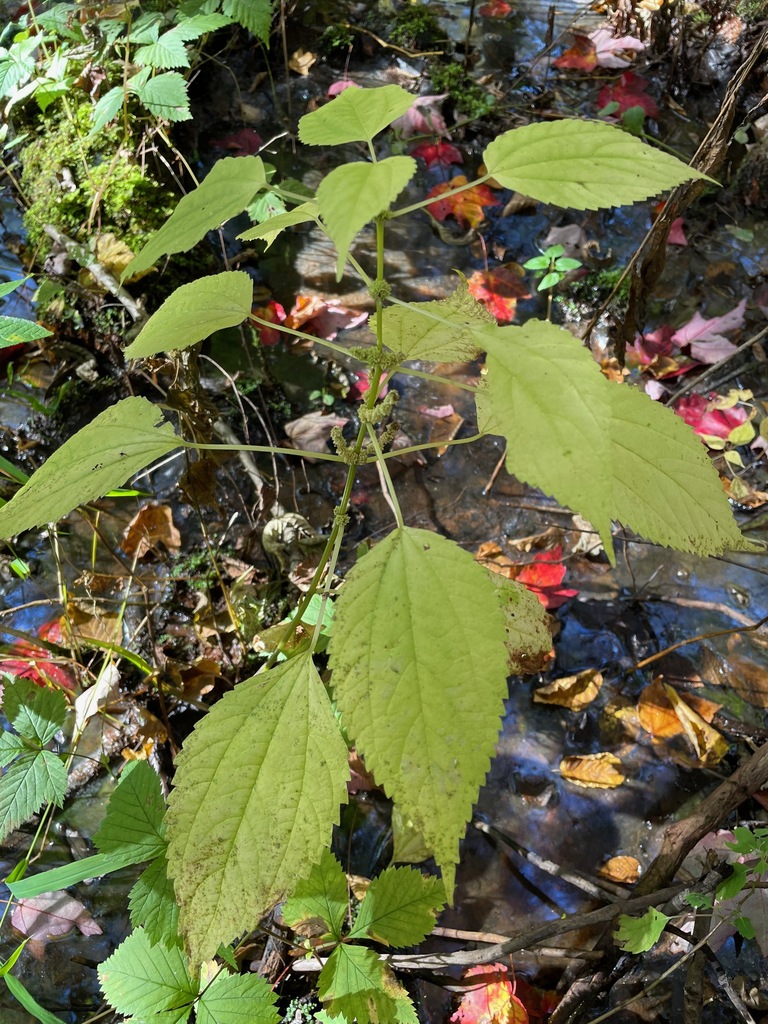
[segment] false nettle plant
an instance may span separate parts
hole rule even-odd
[[[254,1022],[275,1020],[271,997],[255,979],[229,974],[230,945],[288,893],[292,920],[306,912],[324,919],[336,947],[321,976],[319,996],[333,1018],[416,1021],[411,1002],[370,949],[349,943],[357,937],[396,945],[415,942],[432,927],[428,919],[452,893],[461,837],[494,753],[509,675],[548,653],[551,641],[541,603],[521,585],[491,574],[455,543],[437,533],[405,526],[388,469],[396,393],[378,400],[383,380],[418,363],[466,361],[485,353],[486,379],[475,391],[479,436],[503,435],[509,472],[589,518],[613,561],[613,520],[660,544],[705,555],[746,546],[704,448],[683,420],[629,385],[608,381],[578,339],[548,321],[500,328],[460,281],[446,300],[407,303],[393,294],[386,278],[388,221],[424,209],[430,200],[395,206],[417,169],[410,155],[378,157],[373,140],[416,101],[398,86],[348,90],[299,121],[299,141],[307,147],[360,144],[360,159],[335,167],[310,199],[268,180],[260,157],[222,158],[137,255],[126,273],[139,273],[166,255],[186,251],[269,189],[287,209],[239,236],[269,244],[293,224],[314,224],[331,239],[338,253],[337,275],[350,266],[368,286],[373,306],[371,344],[353,350],[370,382],[353,442],[333,433],[334,452],[310,454],[346,468],[346,481],[313,583],[283,631],[284,660],[242,683],[212,707],[183,745],[166,814],[148,766],[128,765],[97,838],[97,860],[11,882],[16,898],[55,888],[129,862],[150,861],[130,899],[134,932],[100,969],[109,1003],[138,1022],[154,1017],[164,992],[163,1021],[185,1021],[195,1005],[198,1021],[227,1023],[239,997],[252,1000]],[[701,174],[606,123],[565,120],[513,129],[494,140],[483,153],[484,176],[456,187],[457,192],[489,181],[559,207],[595,209],[639,201]],[[61,518],[179,447],[298,454],[294,449],[202,444],[182,438],[147,399],[120,400],[64,444],[0,511],[0,536],[7,538]],[[349,739],[442,872],[441,890],[413,872],[373,884],[349,930],[341,932],[347,885],[327,851],[346,793]],[[153,315],[124,353],[132,360],[182,350],[253,317],[253,283],[244,271],[226,271],[181,286]],[[393,531],[354,564],[337,590],[333,580],[358,465],[378,462],[395,512]],[[329,685],[322,680],[313,660],[329,602],[333,602]],[[372,222],[377,254],[376,276],[370,278],[353,254],[354,240]],[[407,926],[403,892],[420,907],[418,926]],[[304,631],[311,638],[298,643],[298,629],[311,601],[316,603]],[[61,801],[62,783],[54,778],[45,798]],[[404,923],[392,933],[380,920],[388,915]],[[209,987],[204,984],[216,956],[222,963]],[[16,817],[32,811],[32,796]],[[30,772],[43,763],[36,752]]]

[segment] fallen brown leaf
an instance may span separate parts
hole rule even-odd
[[[533,698],[534,702],[562,706],[574,711],[579,711],[588,706],[597,697],[603,682],[603,677],[598,669],[587,669],[577,674],[561,678],[534,690]]]
[[[620,884],[633,884],[638,880],[640,872],[640,865],[636,858],[626,855],[620,855],[611,858],[603,864],[598,873],[601,878]]]
[[[707,766],[712,766],[720,762],[729,749],[729,743],[669,685],[663,684],[664,690],[682,726],[685,733],[692,745],[700,762]],[[719,709],[719,705],[711,705],[715,708]]]
[[[172,513],[169,506],[150,503],[141,508],[128,525],[123,535],[122,548],[126,555],[141,560],[151,551],[156,553],[160,544],[171,554],[179,553],[181,545],[181,536],[173,522]]]
[[[586,788],[615,788],[622,784],[626,778],[621,768],[621,760],[613,753],[601,752],[588,755],[575,755],[564,758],[560,764],[560,772],[563,778],[578,786]]]

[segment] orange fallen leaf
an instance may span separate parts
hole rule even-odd
[[[586,707],[597,697],[603,682],[602,673],[596,669],[587,669],[577,674],[555,680],[551,683],[534,690],[533,698],[534,702],[562,706],[574,711],[579,711]]]
[[[481,184],[442,199],[436,198],[446,193],[469,183],[465,175],[459,175],[447,182],[434,186],[427,195],[427,199],[436,199],[427,206],[428,212],[437,220],[442,222],[452,215],[462,227],[469,228],[478,227],[485,218],[484,208],[502,205],[487,185]]]
[[[528,1024],[529,1020],[527,1011],[515,994],[515,983],[509,976],[505,965],[497,963],[472,967],[464,975],[465,979],[476,978],[478,983],[463,994],[458,1010],[450,1017],[452,1024]]]
[[[467,285],[469,292],[500,322],[508,322],[514,319],[517,300],[530,298],[531,294],[524,281],[525,271],[519,264],[511,262],[489,271],[475,271],[468,280]]]
[[[703,765],[712,766],[720,762],[728,751],[730,745],[719,732],[715,729],[677,693],[675,689],[667,684],[663,684],[664,691],[672,706],[681,724],[686,735],[693,747],[699,760]]]
[[[644,729],[657,739],[668,739],[680,736],[684,731],[680,718],[676,713],[667,693],[663,677],[659,676],[640,693],[637,709],[639,722]],[[693,694],[687,694],[685,698],[690,707],[696,711],[705,721],[710,721],[721,706]]]
[[[563,54],[552,62],[553,67],[565,68],[587,72],[594,70],[597,66],[597,50],[594,42],[587,36],[574,33],[574,43]]]
[[[636,858],[626,855],[620,855],[611,858],[603,864],[598,873],[601,878],[620,884],[633,884],[639,879],[640,865]]]
[[[616,788],[624,782],[626,777],[620,769],[621,763],[620,759],[612,753],[601,752],[596,754],[570,756],[563,759],[560,764],[560,772],[563,777],[574,784],[586,788]]]
[[[128,525],[124,532],[121,546],[128,557],[134,557],[139,560],[145,557],[151,551],[156,553],[161,543],[171,555],[179,552],[181,545],[181,537],[173,522],[171,509],[167,506],[150,503],[141,508]]]

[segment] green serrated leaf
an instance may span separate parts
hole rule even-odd
[[[11,994],[27,1012],[42,1024],[62,1024],[62,1020],[42,1007],[25,987],[21,981],[12,975],[6,974],[3,978]]]
[[[494,586],[481,566],[453,542],[428,531],[406,527],[393,532],[354,566],[337,600],[330,649],[334,694],[341,711],[343,724],[365,756],[367,766],[424,838],[442,869],[446,892],[452,893],[458,845],[493,754],[507,690],[504,622]]]
[[[285,903],[283,909],[283,917],[287,924],[292,927],[303,921],[319,917],[325,922],[331,935],[339,942],[342,937],[342,928],[349,904],[349,899],[346,875],[329,849],[323,851],[320,862],[312,867],[308,877],[297,884],[292,895]]]
[[[172,884],[167,875],[167,864],[165,855],[161,854],[152,861],[139,877],[131,890],[129,898],[130,919],[134,928],[143,927],[147,938],[151,945],[162,942],[169,946],[180,944],[180,938],[178,934],[178,909]]]
[[[731,865],[731,874],[718,885],[716,891],[716,898],[719,900],[728,900],[737,896],[745,887],[747,883],[748,870],[745,864],[736,862]]]
[[[67,701],[62,692],[41,687],[28,679],[18,678],[11,682],[5,682],[3,692],[3,713],[15,730],[23,737],[44,746],[50,742],[64,723],[67,710]]]
[[[712,898],[708,895],[693,893],[687,893],[684,898],[687,903],[695,909],[705,909],[709,910],[713,909],[714,903]]]
[[[196,1024],[276,1024],[281,1019],[274,1005],[277,996],[265,979],[251,975],[239,975],[231,976],[220,974],[202,993],[196,1007]]]
[[[267,243],[267,250],[280,234],[288,227],[317,220],[318,210],[316,201],[310,201],[299,206],[290,211],[275,216],[238,235],[238,239],[245,241],[264,239]]]
[[[347,752],[324,687],[309,655],[300,655],[267,672],[241,683],[221,700],[197,726],[180,753],[167,819],[169,873],[174,879],[181,924],[194,963],[213,955],[220,942],[226,943],[255,925],[262,914],[289,890],[305,868],[328,846],[341,804],[346,801]],[[212,800],[211,787],[218,779],[227,779],[227,800]]]
[[[433,361],[470,361],[481,351],[470,329],[495,323],[493,316],[469,294],[467,286],[464,281],[450,296],[443,300],[388,306],[382,311],[384,344],[393,351],[402,352],[405,358]]]
[[[308,145],[340,145],[353,142],[369,142],[382,130],[409,110],[416,99],[396,84],[373,89],[348,88],[326,105],[302,117],[299,122],[299,140]]]
[[[599,533],[612,560],[611,519],[615,519],[656,543],[705,555],[746,546],[715,472],[698,438],[677,416],[632,387],[606,380],[587,350],[569,332],[546,322],[530,321],[523,327],[492,328],[477,332],[477,340],[487,351],[487,388],[477,395],[480,429],[501,434],[508,439],[507,468],[517,478],[539,488],[589,519]]]
[[[416,172],[417,166],[413,158],[405,156],[393,156],[374,164],[352,163],[337,167],[324,178],[317,191],[318,206],[328,232],[338,251],[337,280],[340,280],[351,242],[364,225],[388,208]],[[355,90],[346,90],[339,98],[350,92]]]
[[[368,938],[397,948],[419,943],[434,929],[436,912],[445,904],[445,891],[441,881],[408,867],[389,867],[371,882],[360,907],[349,938]]]
[[[23,754],[8,767],[0,779],[0,842],[12,831],[40,810],[45,803],[53,803],[61,807],[66,791],[67,776],[64,765],[58,756],[49,751],[44,750],[36,753]]]
[[[147,66],[158,69],[167,69],[183,67],[189,67],[189,61],[183,37],[180,33],[178,27],[164,33],[154,42],[136,49],[133,55],[134,62],[140,66]]]
[[[144,398],[132,397],[122,400],[99,415],[58,448],[0,511],[0,538],[7,539],[26,530],[59,520],[79,505],[91,501],[124,484],[131,476],[179,446],[179,441],[170,424],[164,423],[161,411]]]
[[[654,908],[649,908],[641,918],[634,918],[622,914],[618,919],[618,927],[616,931],[616,943],[627,952],[638,954],[650,950],[659,939],[670,918]]]
[[[186,82],[181,74],[175,71],[168,71],[149,79],[146,83],[137,86],[134,90],[141,101],[154,116],[173,122],[177,122],[191,119]]]
[[[29,747],[22,737],[12,733],[3,731],[0,735],[0,767],[4,767],[21,754],[30,752]],[[8,683],[3,684],[7,687]]]
[[[125,350],[125,357],[130,359],[149,356],[157,353],[184,349],[208,337],[217,330],[239,325],[251,312],[253,297],[253,283],[248,274],[242,271],[229,271],[220,274],[201,278],[179,287],[148,320],[137,337]]]
[[[200,185],[181,199],[173,213],[163,226],[152,236],[122,274],[123,280],[151,267],[161,257],[190,249],[210,232],[244,210],[259,190],[267,184],[263,161],[258,157],[226,157],[218,161]]]
[[[33,321],[11,316],[0,315],[0,349],[37,340],[44,337],[52,336],[52,332]]]
[[[397,1007],[395,994],[399,988],[393,977],[374,951],[363,947],[343,944],[336,947],[323,968],[318,982],[318,995],[332,1018],[341,1014],[348,1021],[356,1020],[381,1024],[393,1024],[397,1019]]]
[[[595,210],[634,203],[693,179],[713,180],[670,155],[648,145],[617,127],[597,122],[565,119],[560,121],[532,124],[506,132],[491,143],[483,154],[487,174],[502,186],[542,202],[566,208]]]
[[[542,661],[552,648],[552,636],[549,626],[549,616],[537,596],[522,585],[491,572],[489,577],[497,590],[497,595],[504,615],[506,632],[505,643],[509,656],[508,671],[512,674],[525,674],[541,671]]]
[[[198,992],[198,987],[190,976],[186,960],[180,948],[167,946],[162,943],[151,944],[144,931],[139,928],[132,933],[97,970],[104,997],[115,1010],[130,1017],[135,1024],[141,1024],[145,1021],[180,1022],[187,1020]]]
[[[733,923],[740,935],[747,940],[751,940],[755,938],[757,933],[753,921],[747,916],[738,913],[733,919]]]
[[[173,30],[178,37],[185,41],[194,41],[202,35],[212,32],[232,23],[232,19],[226,15],[213,11],[209,13],[200,13],[184,19]]]
[[[222,12],[233,20],[247,29],[262,42],[268,46],[274,5],[274,0],[223,0],[222,7]]]
[[[163,820],[165,808],[161,786],[157,774],[146,761],[135,761],[127,764],[116,787],[109,800],[103,822],[93,838],[97,849],[102,853],[111,853],[133,848],[138,860],[149,860],[165,852],[165,841],[163,831]]]

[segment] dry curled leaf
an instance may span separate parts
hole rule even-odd
[[[348,422],[347,418],[330,415],[325,415],[319,411],[313,411],[285,424],[285,432],[291,443],[291,447],[312,452],[325,453],[329,451],[328,444],[333,428],[342,427]]]
[[[640,865],[636,858],[626,855],[620,855],[611,858],[603,864],[598,873],[601,878],[620,884],[634,884],[639,879],[640,871]]]
[[[588,755],[575,755],[564,758],[560,764],[560,772],[563,777],[574,784],[586,788],[615,788],[622,784],[626,777],[621,769],[621,760],[612,753],[602,752]]]
[[[300,47],[291,56],[288,63],[290,69],[302,76],[308,76],[310,69],[317,60],[317,56],[310,51],[306,51]]]
[[[663,684],[664,691],[668,698],[701,764],[708,766],[712,766],[720,762],[728,751],[729,744],[720,733],[716,730],[669,685]],[[712,707],[717,708],[717,704]]]
[[[577,674],[555,680],[551,683],[534,690],[533,698],[534,702],[562,706],[574,711],[579,711],[586,707],[595,699],[599,692],[603,681],[602,673],[596,669],[587,669]]]
[[[126,555],[141,560],[151,552],[157,552],[161,543],[170,554],[178,553],[181,546],[181,536],[173,521],[172,512],[169,506],[150,503],[141,508],[128,525],[123,535],[122,548]]]

